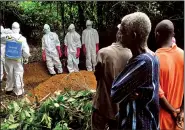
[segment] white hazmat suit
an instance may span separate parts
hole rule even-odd
[[[45,34],[42,39],[42,52],[43,50],[42,54],[43,60],[46,61],[47,67],[49,71],[49,72],[51,75],[55,75],[56,73],[54,69],[54,65],[57,68],[58,72],[58,73],[62,73],[63,71],[61,62],[59,58],[59,57],[63,56],[62,55],[60,47],[60,42],[57,34],[53,32],[50,31],[50,28],[48,24],[45,24],[44,26],[44,30]]]
[[[4,29],[1,25],[1,82],[2,80],[4,75],[4,71],[5,59],[5,46],[6,40],[5,42],[6,38],[6,35],[4,33]]]
[[[7,40],[8,42],[8,38],[6,41],[5,61],[5,66],[7,73],[7,78],[5,90],[6,92],[11,91],[13,91],[16,95],[20,95],[24,94],[24,89],[23,76],[24,70],[23,66],[23,62],[25,59],[28,63],[28,59],[30,55],[30,53],[29,46],[28,46],[26,38],[20,34],[19,35],[20,30],[20,26],[19,23],[15,22],[12,25],[12,34],[9,35],[10,40],[11,39],[15,39],[15,40],[20,42],[21,43],[20,50],[18,49],[14,48],[14,50],[12,51],[11,49],[16,46],[13,46],[12,43],[9,47]],[[14,54],[20,53],[19,54],[21,55],[19,59],[10,57],[9,54],[13,54],[12,53],[13,52],[17,51],[18,50],[19,50],[17,53],[13,53]]]
[[[70,73],[74,72],[78,72],[79,70],[78,66],[79,62],[80,51],[81,45],[80,35],[75,31],[75,27],[74,24],[71,24],[68,28],[69,32],[66,35],[64,40],[65,50],[65,56],[68,58],[67,62],[67,66],[68,70]]]
[[[6,36],[10,35],[11,33],[12,35],[12,31],[9,29],[4,29],[2,25],[1,28],[1,81],[2,81],[4,74],[4,69],[6,74],[5,65],[5,54],[6,40]]]
[[[92,28],[92,22],[89,20],[87,20],[86,24],[87,28],[82,32],[82,44],[84,53],[86,56],[86,67],[88,71],[93,71],[95,70],[96,62],[96,55],[99,49],[99,36],[97,30]]]

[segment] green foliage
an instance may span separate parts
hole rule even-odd
[[[28,101],[27,100],[15,101],[11,102],[8,107],[8,115],[1,125],[1,129],[4,130],[11,130],[9,129],[16,130],[39,130],[43,129],[64,130],[68,130],[71,128],[79,128],[85,130],[91,129],[90,128],[90,119],[92,104],[91,100],[92,98],[92,92],[85,90],[87,91],[66,91],[66,92],[62,94],[58,94],[57,96],[51,97],[41,104],[42,105],[38,108],[32,108]]]
[[[81,34],[83,29],[85,29],[85,23],[87,19],[92,20],[94,28],[98,29],[98,32],[105,31],[111,31],[111,29],[116,28],[117,24],[121,21],[122,17],[130,13],[137,11],[141,11],[146,13],[150,18],[152,22],[152,27],[154,28],[158,22],[164,19],[170,19],[174,23],[176,28],[175,32],[177,37],[176,39],[182,39],[179,41],[183,42],[183,38],[184,34],[181,32],[185,32],[182,27],[184,24],[183,20],[184,20],[184,5],[183,1],[108,1],[110,2],[102,1],[19,1],[21,2],[15,1],[9,2],[0,2],[2,6],[0,9],[3,15],[2,20],[3,21],[9,18],[8,15],[12,13],[16,17],[17,17],[21,23],[25,25],[29,28],[28,34],[36,42],[40,44],[41,42],[43,26],[46,23],[51,26],[51,30],[56,32],[59,36],[61,43],[63,43],[64,37],[67,31],[68,26],[72,23],[74,23],[76,27],[76,31]],[[64,10],[64,13],[61,11]]]

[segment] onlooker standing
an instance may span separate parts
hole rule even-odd
[[[112,99],[114,103],[119,103],[119,129],[126,130],[159,130],[159,99],[158,95],[159,73],[159,64],[157,59],[153,52],[148,49],[147,44],[148,37],[151,30],[151,22],[148,16],[141,12],[136,12],[125,16],[122,20],[121,25],[119,31],[121,42],[124,46],[129,48],[131,50],[133,57],[129,61],[129,62],[125,68],[114,81],[112,87],[111,93]]]
[[[92,129],[95,130],[103,130],[107,125],[109,128],[109,130],[113,130],[117,128],[117,121],[115,117],[118,111],[118,107],[117,105],[112,103],[111,100],[110,96],[111,92],[111,86],[114,79],[122,70],[126,65],[126,64],[131,57],[132,55],[130,50],[126,48],[123,47],[120,42],[121,42],[119,38],[117,38],[117,42],[107,47],[100,49],[97,55],[97,64],[95,68],[95,74],[97,82],[97,86],[96,93],[93,104],[94,110],[92,114]]]
[[[174,34],[174,27],[173,23],[169,20],[163,20],[156,26],[155,33],[157,45],[160,47],[156,52],[157,57],[158,56],[160,64],[160,84],[161,88],[160,95],[160,103],[161,107],[160,112],[160,129],[163,130],[172,130],[177,129],[177,125],[184,125],[177,120],[178,118],[182,122],[184,116],[182,116],[184,112],[183,106],[184,106],[183,96],[184,92],[183,90],[184,86],[184,51],[178,47],[175,43]],[[183,117],[183,118],[180,119],[180,117]],[[179,113],[179,109],[180,107],[180,111]]]

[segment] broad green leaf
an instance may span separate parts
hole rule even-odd
[[[47,118],[45,117],[47,116],[45,112],[42,117],[41,123],[42,122]]]
[[[21,120],[25,120],[26,118],[25,112],[23,110],[21,113]]]
[[[13,123],[14,123],[14,117],[11,113],[8,120]]]
[[[32,113],[36,112],[35,111],[34,109],[30,108],[29,107],[29,111]]]
[[[54,103],[55,108],[56,107],[57,107],[61,106],[57,103]]]
[[[16,129],[19,125],[19,123],[15,123],[17,124],[13,124],[8,127],[8,129]]]
[[[7,130],[9,126],[9,124],[7,123],[2,123],[0,128],[2,129],[0,130]]]
[[[72,102],[76,100],[74,98],[70,98],[66,101],[68,102]]]
[[[63,123],[61,127],[63,128],[60,130],[69,130],[68,125],[67,127],[67,123],[64,123],[64,125]]]
[[[25,110],[24,112],[25,112],[26,117],[30,117],[32,116],[28,113],[29,112]]]
[[[63,98],[63,101],[66,101],[68,99],[65,95]]]
[[[53,130],[62,130],[62,128],[60,124],[61,123],[57,123],[57,124]]]
[[[34,118],[32,117],[30,118],[29,118],[28,122],[31,123],[32,123]]]
[[[64,98],[61,94],[60,96],[58,96],[57,100],[58,102],[62,102]]]
[[[20,109],[19,104],[18,106],[17,102],[13,101],[14,113],[18,112]]]
[[[46,123],[49,129],[50,127],[51,129],[51,122],[52,118],[48,116],[46,118]]]
[[[23,128],[23,130],[27,130],[28,126],[28,124],[26,124]]]
[[[83,91],[79,91],[75,97],[76,98],[80,97],[84,95]]]

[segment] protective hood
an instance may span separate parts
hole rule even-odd
[[[86,22],[86,26],[92,26],[92,21],[88,20]]]
[[[20,26],[18,22],[14,22],[12,25],[12,32],[18,34],[20,33]]]
[[[68,26],[68,31],[72,32],[75,31],[75,28],[74,24],[70,24],[69,28]]]
[[[43,31],[47,34],[48,33],[50,32],[50,27],[47,23],[46,25],[45,23]]]

